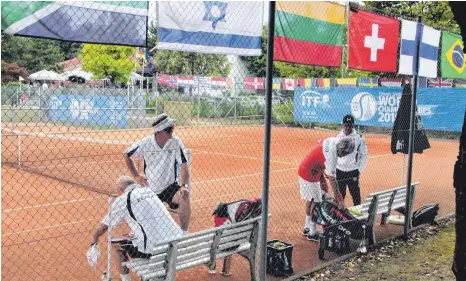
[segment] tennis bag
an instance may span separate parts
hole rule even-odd
[[[352,239],[359,240],[364,239],[364,228],[365,222],[357,220],[347,209],[340,209],[337,203],[333,200],[324,199],[322,202],[317,203],[313,213],[313,221],[324,227],[324,236],[320,243],[325,243],[325,249],[339,253],[347,253],[349,250],[350,242],[350,238]]]
[[[243,221],[261,215],[261,198],[256,198],[258,199],[250,200],[244,199],[229,203],[220,203],[216,208],[213,214],[215,226],[220,226],[226,223],[233,223]]]
[[[412,213],[412,226],[415,227],[424,224],[429,224],[433,225],[435,222],[435,218],[438,214],[439,206],[439,204],[429,204],[421,207]]]

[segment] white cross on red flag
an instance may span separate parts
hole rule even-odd
[[[373,71],[396,72],[400,22],[396,19],[360,10],[350,10],[349,37],[349,52],[348,65],[350,68]]]

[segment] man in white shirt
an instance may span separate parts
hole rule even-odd
[[[354,117],[350,114],[344,116],[342,123],[342,131],[336,136],[340,138],[351,138],[355,145],[355,150],[351,153],[343,157],[338,158],[336,174],[336,178],[339,190],[343,197],[345,199],[347,185],[351,195],[355,206],[361,204],[360,188],[359,183],[360,174],[366,167],[368,154],[366,141],[362,135],[358,134],[354,128]]]
[[[187,232],[191,215],[190,190],[189,185],[190,181],[190,177],[185,149],[183,143],[177,136],[173,136],[175,121],[166,114],[160,114],[155,119],[152,125],[154,129],[154,134],[139,141],[126,150],[124,154],[124,160],[127,167],[137,183],[154,191],[162,201],[167,203],[173,209],[179,208],[179,214],[181,227],[183,231]],[[132,158],[144,159],[144,175],[141,175],[136,169]]]
[[[182,235],[182,230],[173,219],[163,204],[154,192],[147,188],[143,188],[137,184],[128,176],[121,176],[116,183],[116,190],[119,195],[112,204],[111,213],[107,214],[102,221],[101,225],[96,231],[93,236],[93,240],[91,245],[98,243],[99,238],[107,231],[109,226],[114,227],[123,222],[127,223],[134,234],[135,239],[129,240],[121,240],[111,246],[117,251],[116,258],[117,266],[121,276],[122,281],[130,281],[129,269],[120,264],[129,260],[129,257],[134,258],[150,258],[152,249],[158,242],[175,239]]]

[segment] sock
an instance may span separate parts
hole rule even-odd
[[[305,229],[309,229],[311,222],[311,216],[306,216],[304,227]]]
[[[317,228],[315,223],[311,221],[309,227],[309,235],[311,235],[311,236],[317,233]]]
[[[121,279],[123,281],[131,281],[129,272],[128,274],[122,275],[120,273]]]

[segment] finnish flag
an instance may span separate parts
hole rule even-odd
[[[159,42],[156,49],[180,50],[180,51],[237,55],[248,56],[261,56],[261,45],[263,22],[263,1],[237,2],[205,1],[201,2],[173,1],[157,1]]]
[[[441,32],[432,28],[413,21],[402,20],[401,37],[399,68],[399,74],[412,75],[417,74],[423,77],[436,78],[437,76],[438,54]],[[417,42],[421,39],[418,55],[417,48]],[[416,73],[417,65],[419,69],[418,73]]]

